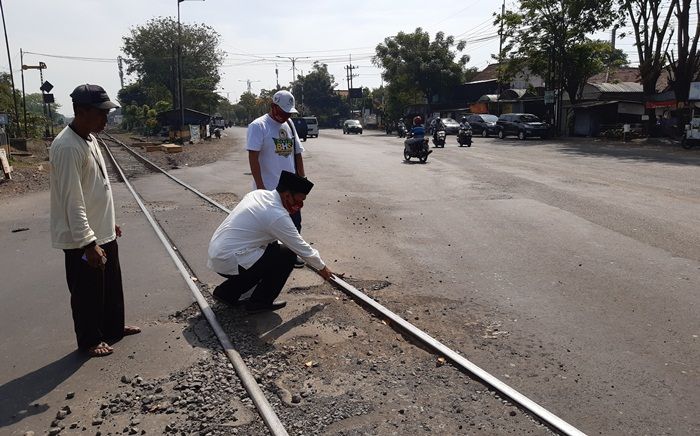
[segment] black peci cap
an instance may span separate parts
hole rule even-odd
[[[119,106],[111,101],[110,100],[106,92],[102,87],[98,85],[85,84],[77,87],[74,90],[70,95],[74,104],[84,106],[91,106],[100,109],[109,109],[118,108]]]
[[[296,193],[301,193],[308,195],[314,185],[313,183],[308,180],[293,173],[282,170],[276,191],[281,192],[290,191]]]

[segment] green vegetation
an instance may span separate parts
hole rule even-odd
[[[432,42],[427,32],[418,27],[413,33],[399,32],[396,36],[388,37],[376,47],[376,55],[373,59],[374,64],[384,69],[383,78],[387,83],[385,105],[385,112],[392,118],[396,119],[400,117],[402,108],[409,104],[445,101],[456,85],[463,83],[474,70],[465,68],[469,59],[468,55],[458,55],[465,49],[465,41],[457,41],[451,36],[445,36],[443,32],[438,32]]]
[[[593,2],[586,0],[563,0],[555,2],[548,0],[520,0],[517,10],[509,10],[496,16],[495,24],[503,26],[503,32],[508,41],[500,55],[502,60],[499,75],[502,82],[506,82],[519,72],[529,71],[542,77],[550,90],[562,89],[567,91],[573,104],[579,99],[584,86],[589,78],[605,70],[608,65],[619,66],[627,64],[626,55],[620,50],[614,50],[608,42],[592,40],[586,36],[611,27],[618,17],[614,7],[614,0],[601,0]]]
[[[126,72],[137,76],[137,80],[119,91],[118,98],[124,107],[124,127],[128,129],[139,129],[148,134],[157,129],[155,113],[179,107],[178,98],[177,75],[178,23],[170,17],[161,17],[150,20],[145,24],[132,28],[129,35],[123,37],[123,51],[127,56],[125,62],[127,67]],[[216,112],[221,105],[226,108],[230,108],[231,104],[216,93],[216,89],[220,81],[219,68],[223,62],[224,52],[219,49],[220,35],[212,28],[203,24],[181,24],[181,53],[183,97],[186,108],[208,113]]]
[[[15,95],[17,99],[19,108],[19,121],[20,131],[16,132],[16,125],[14,121],[15,113],[11,82],[9,73],[0,73],[0,112],[8,113],[12,121],[6,128],[10,137],[25,137],[24,122],[24,118],[22,106],[22,96],[20,90],[15,90]],[[43,97],[41,93],[33,93],[31,94],[26,94],[27,126],[27,136],[35,138],[43,137],[48,124],[48,114],[44,113]],[[54,124],[63,124],[65,118],[58,111],[61,106],[54,102],[51,106],[51,113]]]

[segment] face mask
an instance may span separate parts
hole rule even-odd
[[[285,207],[291,213],[289,214],[294,214],[300,211],[303,206],[303,200],[299,201],[298,201],[290,194],[286,203],[287,203]]]

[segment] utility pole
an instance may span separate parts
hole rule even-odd
[[[28,136],[27,115],[26,106],[25,85],[24,76],[24,69],[25,71],[23,60],[23,52],[20,48],[20,61],[21,65],[22,91],[23,108],[24,128],[25,137],[29,137]]]
[[[503,77],[502,73],[503,65],[503,54],[504,34],[503,29],[505,10],[505,0],[503,0],[502,7],[500,23],[499,32],[499,53],[498,58],[499,66],[498,91],[499,93],[497,98],[498,114],[500,117],[501,113],[501,101],[500,97],[502,93],[502,83]]]
[[[123,63],[122,65],[123,58],[120,56],[119,55],[117,59],[118,61],[118,66],[120,82],[121,88],[124,88],[124,80]]]
[[[0,0],[0,10],[2,17],[3,26],[6,45],[7,51],[11,82],[13,99],[14,103],[15,117],[15,123],[16,127],[15,136],[18,136],[20,131],[19,118],[18,104],[17,97],[15,93],[15,89],[14,76],[12,66],[9,43],[7,33],[4,13],[4,9],[2,4],[2,0]]]
[[[184,128],[184,105],[182,77],[181,48],[182,43],[181,32],[180,9],[180,3],[184,0],[177,0],[177,15],[178,29],[177,60],[177,70],[178,92],[178,97],[180,113],[180,119],[179,136],[182,137],[182,132]]]
[[[278,90],[280,89],[279,80],[279,74],[278,65],[279,64],[275,63],[275,67],[276,83],[276,89]]]
[[[301,86],[301,103],[302,113],[299,115],[303,116],[305,111],[304,104],[304,81],[305,83],[304,76],[304,72],[305,71],[301,70],[301,79],[302,77]]]
[[[359,68],[359,67],[352,65],[351,54],[349,56],[349,64],[345,67],[347,79],[348,89],[348,100],[350,105],[351,113],[353,109],[353,103],[352,105],[353,100],[351,96],[352,91],[353,87],[353,77],[359,76],[352,71]]]
[[[290,60],[292,65],[293,75],[292,86],[296,80],[296,61],[302,59],[307,59],[311,58],[307,56],[305,57],[295,57],[281,56],[277,55],[276,58],[286,59]]]
[[[616,47],[616,32],[618,27],[619,26],[615,25],[612,30],[611,35],[611,46],[613,53]],[[610,68],[610,61],[609,61],[607,66],[606,73],[606,77],[605,82],[609,84]],[[612,52],[611,54],[611,60],[612,58]]]

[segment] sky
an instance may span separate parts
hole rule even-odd
[[[217,92],[235,102],[250,84],[251,92],[276,88],[275,67],[279,72],[279,84],[286,87],[293,79],[290,57],[296,59],[297,74],[307,73],[315,60],[326,63],[340,90],[347,88],[345,67],[351,62],[356,68],[353,86],[375,88],[381,85],[381,70],[371,64],[375,46],[400,31],[412,32],[419,26],[434,36],[438,30],[468,42],[464,52],[472,58],[468,65],[482,69],[493,62],[491,55],[498,52],[498,29],[493,26],[494,12],[499,11],[503,0],[443,0],[432,7],[424,1],[356,0],[352,2],[326,1],[262,2],[230,0],[185,0],[180,5],[181,23],[206,24],[220,33],[221,49],[228,53],[221,69],[222,78]],[[133,28],[159,16],[177,17],[177,0],[3,0],[3,5],[16,87],[21,88],[20,48],[24,51],[24,65],[47,64],[43,78],[54,85],[53,93],[63,115],[71,115],[70,93],[80,83],[94,83],[103,86],[114,100],[120,87],[116,58],[121,55],[122,39]],[[38,70],[26,70],[25,85],[28,93],[39,92],[40,79]],[[630,60],[635,61],[633,41],[626,40],[621,47],[630,53]],[[1,50],[0,70],[9,71],[7,51]],[[518,3],[514,0],[506,0],[507,7]],[[126,84],[137,78],[126,76]]]

